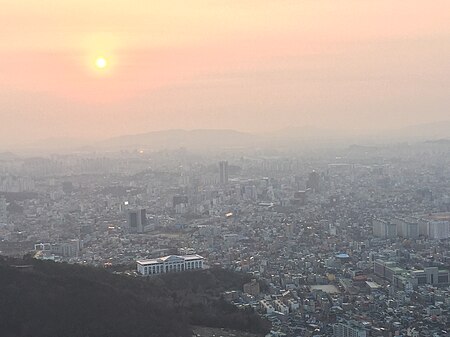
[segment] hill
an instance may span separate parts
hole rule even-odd
[[[377,140],[381,140],[385,143],[408,142],[416,142],[433,141],[450,138],[450,121],[439,121],[441,122],[426,123],[406,126],[401,128],[374,133],[372,136],[368,136],[369,139]]]
[[[168,274],[161,277],[145,279],[112,274],[106,270],[90,267],[49,262],[31,259],[21,260],[0,258],[0,330],[3,337],[61,337],[161,337],[188,337],[192,336],[192,325],[219,327],[261,333],[265,333],[270,326],[252,311],[242,311],[222,300],[219,293],[227,289],[237,289],[251,277],[249,275],[233,273],[223,270],[208,270],[178,274]]]
[[[225,149],[241,147],[246,147],[252,145],[256,142],[256,136],[246,133],[233,130],[221,129],[201,129],[197,130],[169,130],[152,132],[141,134],[120,136],[106,140],[98,144],[98,147],[105,149],[125,149],[143,147],[155,150],[168,149],[176,149],[183,147],[192,150],[221,149]]]

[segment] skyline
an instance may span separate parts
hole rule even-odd
[[[217,2],[193,1],[188,4],[179,1],[150,3],[139,1],[132,7],[123,2],[89,1],[2,1],[0,44],[0,141],[7,145],[54,137],[84,138],[97,140],[127,134],[135,134],[167,129],[234,129],[251,133],[271,132],[291,126],[345,130],[350,134],[371,133],[417,124],[448,120],[450,73],[450,30],[450,3],[437,0],[432,7],[421,1],[410,1],[408,6],[388,1],[348,1],[339,5],[331,1],[285,1],[282,6],[272,1]],[[101,70],[95,68],[95,60],[103,56],[109,65]]]
[[[0,0],[0,337],[216,337],[393,337],[397,336],[450,337],[450,1],[323,0]]]

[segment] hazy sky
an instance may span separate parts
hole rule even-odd
[[[4,143],[51,137],[77,137],[98,138],[172,128],[228,128],[256,132],[295,126],[312,126],[366,131],[450,119],[450,0],[421,1],[413,0],[309,0],[126,0],[0,0],[0,141]],[[95,68],[95,60],[103,56],[108,63],[105,69]]]

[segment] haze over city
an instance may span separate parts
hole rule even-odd
[[[0,0],[0,337],[450,337],[450,0],[347,0]]]
[[[383,130],[448,120],[450,100],[450,2],[443,0],[430,3],[422,1],[282,1],[255,0],[241,1],[134,1],[132,6],[126,1],[79,0],[57,1],[4,1],[0,13],[0,141],[5,145],[57,137],[97,140],[122,135],[170,129],[228,129],[256,133],[277,131],[288,127],[336,129],[349,135],[372,134]],[[97,59],[103,59],[103,67],[98,66]]]

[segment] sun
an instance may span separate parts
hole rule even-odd
[[[107,60],[103,57],[98,57],[95,62],[96,67],[100,69],[106,68],[107,64]]]

